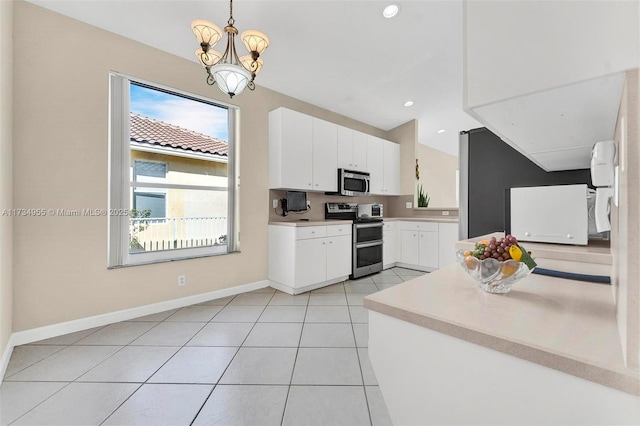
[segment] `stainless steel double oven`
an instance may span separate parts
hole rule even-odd
[[[383,219],[378,217],[374,218],[357,218],[358,207],[356,203],[326,203],[325,218],[330,219],[344,219],[353,221],[352,272],[350,278],[357,278],[381,271],[383,266]]]
[[[357,278],[381,271],[383,267],[383,220],[380,218],[372,218],[370,219],[355,219],[353,226],[353,244],[352,255],[353,259],[352,274],[351,278]]]

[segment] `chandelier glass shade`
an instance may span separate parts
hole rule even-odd
[[[241,93],[248,87],[251,91],[255,89],[254,79],[263,66],[263,61],[260,56],[269,45],[269,39],[264,33],[254,30],[248,30],[242,33],[240,37],[250,54],[239,57],[235,44],[235,39],[239,32],[234,25],[235,21],[233,17],[233,0],[230,0],[230,17],[224,29],[227,37],[227,45],[225,51],[221,53],[212,49],[222,37],[223,33],[219,27],[208,21],[199,19],[192,21],[191,28],[200,46],[194,53],[207,73],[207,84],[212,85],[217,84],[220,90],[232,97]]]

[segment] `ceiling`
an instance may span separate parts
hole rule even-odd
[[[382,16],[383,8],[393,1],[277,0],[236,0],[233,5],[235,25],[239,30],[256,29],[265,32],[272,42],[262,56],[266,64],[255,82],[260,85],[385,130],[389,130],[415,118],[419,123],[419,143],[457,156],[459,131],[483,126],[462,110],[462,0],[428,1],[395,1],[400,7],[399,15],[389,20]],[[195,62],[194,52],[198,46],[189,25],[193,19],[208,19],[223,28],[229,16],[229,2],[216,0],[198,1],[176,0],[27,0],[35,4]],[[409,108],[402,105],[411,99],[415,104]],[[204,72],[193,77],[204,78]]]

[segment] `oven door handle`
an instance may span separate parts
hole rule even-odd
[[[363,224],[357,224],[355,225],[356,229],[372,228],[379,227],[383,227],[383,222],[375,222],[377,223]]]
[[[366,243],[356,243],[355,246],[356,249],[366,248],[371,247],[378,246],[383,244],[383,241],[381,240],[377,240],[377,241]]]

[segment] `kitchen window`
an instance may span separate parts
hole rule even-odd
[[[109,234],[108,267],[116,267],[230,253],[238,250],[237,189],[237,108],[190,94],[112,73],[110,77],[110,91],[109,212],[126,212],[127,214],[109,214]]]

